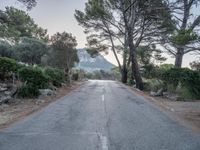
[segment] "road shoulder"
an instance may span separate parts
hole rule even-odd
[[[58,100],[62,97],[66,96],[67,95],[71,92],[85,84],[85,82],[74,82],[69,86],[70,85],[66,85],[58,89],[57,88],[56,95],[44,97],[45,98],[35,99],[16,99],[12,102],[10,104],[6,104],[0,105],[0,129],[3,129],[7,127],[17,121],[26,117],[27,116],[32,114],[42,109],[47,106],[51,103]]]
[[[184,126],[193,130],[196,132],[200,133],[200,101],[185,102],[183,101],[174,101],[161,97],[154,97],[150,96],[148,92],[146,92],[140,91],[135,88],[126,85],[122,85],[124,86],[128,89],[135,94],[144,98],[145,98],[146,101],[154,106],[163,112],[173,120],[176,121]]]

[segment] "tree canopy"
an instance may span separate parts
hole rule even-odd
[[[163,37],[164,41],[163,45],[169,53],[175,57],[175,66],[179,68],[183,65],[182,64],[183,56],[188,53],[193,52],[200,52],[200,35],[199,31],[200,27],[200,14],[196,10],[200,9],[200,1],[198,0],[176,0],[172,1],[168,0],[168,7],[170,10],[171,18],[171,22],[172,22],[174,27],[172,31],[167,34],[164,34]]]
[[[64,69],[67,71],[69,71],[75,64],[75,63],[79,61],[78,59],[76,47],[77,45],[76,39],[72,34],[65,32],[61,33],[57,33],[52,36],[50,41],[51,45],[51,49],[46,57],[45,59],[44,57],[45,62],[44,63],[51,66],[61,68],[59,69]]]
[[[20,61],[33,65],[34,64],[41,64],[41,60],[42,56],[44,56],[47,52],[48,48],[47,44],[43,42],[40,40],[33,38],[23,37],[20,41],[15,47],[15,52],[16,58]]]
[[[9,40],[14,41],[16,42],[17,40],[18,42],[21,37],[32,37],[37,38],[43,40],[47,40],[48,38],[47,34],[47,30],[42,28],[38,26],[30,16],[24,11],[17,9],[13,7],[6,7],[6,8],[5,12],[0,11],[0,23],[1,21],[0,28],[0,36]]]

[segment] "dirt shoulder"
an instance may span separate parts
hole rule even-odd
[[[149,102],[156,106],[162,111],[167,114],[170,118],[176,121],[177,121],[183,125],[192,129],[195,131],[200,133],[200,101],[193,101],[189,102],[179,101],[174,101],[161,97],[154,97],[150,96],[148,92],[145,92],[139,91],[136,89],[128,86],[133,92],[141,96],[145,97],[148,101]]]
[[[13,100],[10,104],[6,104],[0,105],[0,129],[5,128],[14,122],[19,120],[30,114],[31,114],[41,109],[51,103],[68,94],[72,91],[76,89],[85,83],[86,82],[74,82],[69,86],[70,85],[66,85],[56,90],[56,95],[52,96],[48,96],[44,98],[36,99],[17,99]]]

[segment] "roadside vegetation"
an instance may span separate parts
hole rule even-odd
[[[83,27],[87,36],[87,50],[93,58],[101,53],[106,54],[112,52],[115,57],[118,66],[110,72],[100,70],[92,73],[88,73],[83,70],[72,69],[79,61],[76,48],[77,44],[76,38],[70,33],[65,32],[61,33],[56,33],[52,36],[49,36],[47,30],[40,27],[34,21],[26,12],[12,7],[8,7],[0,11],[0,77],[2,84],[1,89],[5,94],[5,86],[3,83],[12,83],[16,90],[12,91],[12,96],[31,97],[36,97],[41,93],[41,89],[55,89],[73,80],[84,79],[104,79],[121,80],[124,84],[133,85],[138,89],[148,91],[154,96],[164,96],[178,100],[183,100],[200,99],[200,88],[199,84],[200,78],[200,66],[199,60],[194,60],[188,68],[182,68],[182,63],[185,58],[184,56],[189,53],[199,55],[200,49],[200,35],[199,31],[200,23],[200,14],[195,10],[199,9],[200,3],[198,0],[154,0],[150,1],[142,0],[88,0],[83,11],[76,10],[74,15],[79,25]],[[23,4],[30,10],[37,5],[37,0],[16,0]],[[171,64],[165,64],[167,54],[175,58],[175,62]]]
[[[6,7],[4,11],[0,11],[0,103],[7,103],[14,98],[36,98],[42,94],[51,95],[57,88],[61,87],[66,84],[70,84],[72,79],[79,80],[78,75],[75,79],[73,73],[72,69],[75,64],[79,62],[77,54],[76,46],[77,46],[76,38],[70,33],[65,32],[61,33],[57,33],[50,37],[48,34],[47,30],[40,27],[34,21],[25,11],[20,10],[13,7]],[[29,9],[28,3],[26,3]]]
[[[95,56],[102,52],[106,53],[112,52],[118,64],[118,71],[121,77],[121,82],[126,84],[133,85],[138,89],[148,91],[154,96],[165,96],[171,99],[180,100],[200,99],[200,89],[199,85],[200,81],[199,60],[190,63],[190,68],[182,68],[182,64],[185,54],[199,55],[200,49],[200,35],[199,31],[200,23],[200,15],[196,10],[200,8],[200,2],[197,0],[174,0],[155,0],[151,1],[139,0],[87,0],[84,11],[76,10],[75,13],[75,17],[79,24],[84,28],[87,35],[88,45],[88,51],[91,55]],[[165,64],[167,54],[168,55],[175,58],[175,62],[171,64]],[[122,57],[122,61],[120,61],[120,54]]]

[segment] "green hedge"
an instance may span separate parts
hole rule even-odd
[[[200,99],[200,71],[194,71],[187,68],[173,68],[171,69],[166,71],[162,73],[161,78],[164,81],[168,84],[173,84],[171,85],[177,86],[179,84],[183,87],[188,89],[188,91],[192,94],[194,98]]]
[[[27,84],[24,84],[18,91],[18,96],[24,98],[35,98],[39,96],[40,94],[39,90],[37,86],[31,83]]]
[[[52,68],[48,67],[50,68],[46,68],[44,71],[45,75],[47,75],[50,81],[50,83],[51,81],[53,85],[57,87],[60,87],[64,81],[65,80],[65,76],[64,71],[63,71],[59,69]]]
[[[16,72],[17,68],[17,62],[13,59],[12,59],[5,57],[0,57],[0,79],[4,80],[8,77],[10,73],[15,72]]]
[[[49,84],[49,80],[48,78],[43,72],[40,68],[34,67],[24,67],[18,70],[19,76],[21,80],[22,81],[27,83],[28,84],[32,84],[38,88],[39,89],[47,88]]]

